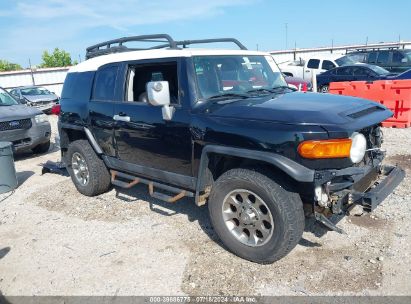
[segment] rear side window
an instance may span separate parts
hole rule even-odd
[[[389,52],[387,51],[381,51],[380,53],[379,51],[377,63],[382,64],[387,64],[389,61]]]
[[[93,82],[94,72],[84,72],[80,73],[74,72],[76,73],[68,73],[64,82],[61,98],[65,99],[88,100],[90,99],[92,84]]]
[[[339,69],[338,68],[337,75],[352,75],[352,68],[350,67],[344,67]]]
[[[319,68],[320,60],[316,59],[311,59],[308,61],[307,68],[315,69],[318,69]]]
[[[399,64],[408,62],[407,58],[400,52],[396,51],[393,53],[392,62],[398,64]]]
[[[117,76],[118,69],[118,65],[112,65],[110,66],[104,67],[98,70],[96,74],[93,95],[93,100],[107,101],[114,100],[115,92],[115,87]]]
[[[324,60],[322,64],[322,69],[327,70],[333,69],[335,66],[336,65],[332,62],[328,60]]]
[[[370,52],[368,56],[368,63],[376,63],[377,56],[377,52]]]
[[[357,67],[353,69],[353,75],[356,76],[367,76],[368,74],[368,73],[367,69],[366,69],[362,67]]]

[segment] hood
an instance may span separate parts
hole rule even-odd
[[[351,97],[328,94],[294,92],[267,97],[254,98],[231,101],[218,101],[206,106],[209,114],[215,116],[235,119],[268,121],[276,123],[307,125],[317,125],[325,127],[330,126],[341,126],[359,128],[376,124],[392,116],[392,113],[383,106],[377,103],[363,99]]]
[[[5,121],[16,120],[20,119],[31,118],[37,115],[43,113],[39,110],[24,105],[18,104],[20,105],[4,106],[0,106],[0,121]]]
[[[23,95],[25,99],[26,99],[30,102],[48,101],[52,101],[57,99],[59,98],[55,95],[53,94],[49,94],[47,95]]]

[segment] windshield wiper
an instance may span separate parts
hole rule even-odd
[[[232,99],[239,98],[244,99],[249,98],[249,96],[245,94],[237,93],[222,93],[224,94],[220,94],[212,96],[206,99],[208,100],[212,100],[223,99],[221,100],[228,99]]]
[[[286,86],[276,86],[278,87],[268,88],[261,88],[253,89],[246,92],[250,94],[255,93],[275,93],[279,90],[283,90],[288,89],[293,90],[290,87]]]
[[[295,91],[293,89],[288,86],[279,86],[271,88],[272,91],[276,91],[280,89],[282,90],[287,89]]]
[[[266,88],[258,88],[254,89],[247,91],[248,94],[257,93],[269,93],[267,94],[273,93],[272,89]]]

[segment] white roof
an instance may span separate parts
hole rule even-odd
[[[156,50],[149,50],[133,51],[104,55],[92,58],[70,68],[69,73],[76,72],[96,71],[99,67],[109,63],[137,60],[164,58],[187,57],[207,55],[266,55],[271,56],[269,53],[245,50],[224,50],[202,49],[183,49],[179,50],[163,49]]]

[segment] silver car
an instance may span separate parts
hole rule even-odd
[[[16,101],[8,92],[1,88],[0,89],[0,141],[12,142],[15,150],[32,150],[36,153],[44,153],[48,151],[50,146],[51,128],[47,115],[41,112],[40,110],[23,105]]]
[[[59,102],[59,97],[54,93],[43,87],[35,86],[27,86],[23,87],[19,87],[12,90],[10,92],[20,103],[25,104],[29,106],[34,107],[44,112],[49,113],[54,105]]]

